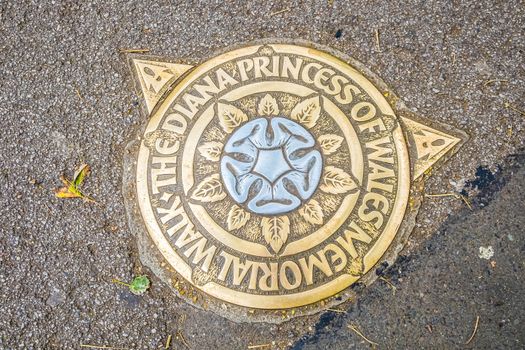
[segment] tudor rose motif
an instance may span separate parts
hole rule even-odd
[[[303,128],[295,122],[279,117],[275,117],[270,120],[259,118],[247,123],[237,130],[228,141],[224,150],[225,154],[221,161],[221,169],[222,177],[228,191],[235,201],[241,204],[246,203],[246,207],[252,212],[260,214],[280,214],[288,212],[300,206],[302,202],[310,198],[318,185],[322,169],[322,159],[319,151],[313,149],[315,142],[312,136]],[[255,193],[250,199],[251,188],[255,188]]]

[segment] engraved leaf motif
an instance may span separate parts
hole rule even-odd
[[[223,144],[219,142],[215,141],[209,141],[211,142],[206,142],[202,144],[202,145],[198,147],[198,150],[202,156],[211,161],[218,161],[220,158],[221,153],[223,146]]]
[[[323,177],[320,185],[320,189],[326,193],[335,194],[342,194],[357,188],[357,185],[352,176],[347,173],[341,169],[333,166],[327,166]]]
[[[298,212],[308,223],[320,225],[323,223],[324,214],[320,205],[316,200],[312,199],[301,208]]]
[[[345,140],[341,136],[333,134],[327,134],[325,135],[321,135],[318,140],[321,147],[322,151],[325,155],[329,155],[335,152],[341,145],[343,140]]]
[[[293,109],[291,113],[291,118],[294,120],[299,122],[308,128],[312,128],[316,123],[320,115],[321,110],[319,96],[314,96],[298,103]]]
[[[228,230],[232,230],[237,229],[243,227],[250,218],[250,213],[245,211],[245,210],[240,207],[236,205],[234,205],[230,210],[228,214],[227,221]]]
[[[284,216],[279,217],[275,216],[276,217],[264,217],[262,220],[262,230],[265,241],[267,242],[275,253],[278,253],[286,241],[287,241],[290,230],[290,223],[288,217]]]
[[[267,116],[278,115],[279,111],[278,106],[276,99],[269,94],[266,94],[261,100],[259,103],[258,108],[258,114],[263,116]]]
[[[232,105],[224,103],[219,102],[217,105],[217,111],[219,122],[221,126],[225,132],[230,133],[237,127],[248,120],[247,115],[243,111],[236,107]]]
[[[219,174],[214,174],[207,177],[200,183],[199,183],[190,198],[203,202],[213,202],[221,200],[225,198],[226,194],[223,190],[223,186],[220,180]]]

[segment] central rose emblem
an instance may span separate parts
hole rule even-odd
[[[288,119],[276,117],[269,120],[261,117],[245,124],[232,134],[226,144],[221,162],[221,173],[226,189],[235,201],[255,213],[266,215],[286,213],[299,207],[302,203],[310,198],[318,186],[322,170],[322,158],[320,152],[314,148],[315,140],[307,130],[297,123]]]

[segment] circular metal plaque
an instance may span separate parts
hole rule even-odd
[[[332,296],[350,286],[375,265],[393,240],[404,216],[410,185],[409,159],[402,130],[391,106],[374,85],[350,65],[331,55],[312,48],[286,44],[267,44],[246,47],[228,52],[202,63],[172,85],[154,111],[143,135],[137,162],[136,186],[140,211],[152,241],[173,269],[195,287],[216,298],[240,306],[263,309],[282,309],[303,306]]]

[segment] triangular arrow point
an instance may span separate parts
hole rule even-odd
[[[135,74],[140,86],[146,105],[148,111],[150,114],[165,91],[169,82],[177,79],[194,66],[183,64],[179,64],[157,60],[143,59],[137,59],[133,58],[132,60],[135,70]]]
[[[415,155],[412,160],[414,165],[413,171],[414,169],[413,179],[416,179],[421,176],[442,157],[446,154],[457,144],[461,141],[461,138],[448,134],[442,131],[438,130],[417,122],[411,119],[403,117],[403,121],[406,126],[415,146]]]

